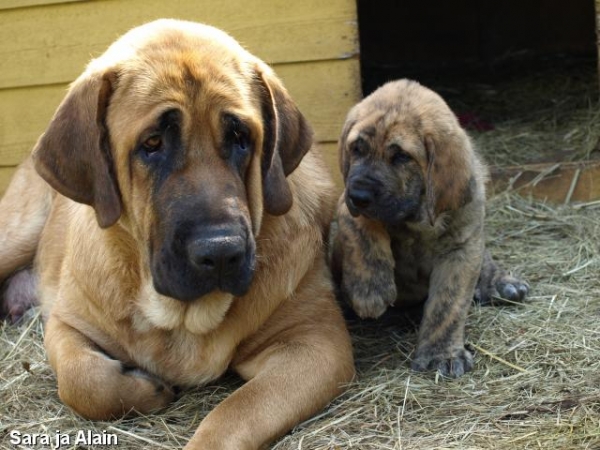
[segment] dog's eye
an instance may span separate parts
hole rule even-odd
[[[352,154],[356,157],[362,157],[366,155],[368,150],[368,146],[367,142],[363,139],[359,138],[351,144],[351,150]]]
[[[407,153],[399,146],[393,143],[389,148],[390,156],[391,154],[390,160],[391,164],[396,165],[401,165],[406,163],[412,160],[411,156]]]
[[[250,150],[252,144],[249,129],[239,118],[233,115],[227,115],[225,118],[227,128],[226,135],[226,141],[229,145],[230,149],[237,153],[247,154]]]
[[[237,130],[233,130],[232,132],[234,136],[234,141],[237,146],[241,150],[247,151],[249,147],[249,138],[247,134],[243,131],[238,129]]]
[[[144,149],[148,154],[153,153],[159,151],[162,146],[162,139],[160,135],[155,135],[148,137],[142,144]]]

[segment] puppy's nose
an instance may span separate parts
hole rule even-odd
[[[347,193],[348,198],[356,209],[363,209],[368,208],[374,199],[374,194],[372,190],[365,189],[363,188],[351,187]]]
[[[202,275],[222,279],[233,274],[237,273],[245,258],[246,252],[246,244],[244,240],[241,236],[215,236],[213,237],[193,239],[187,246],[187,250],[188,256],[192,264]]]

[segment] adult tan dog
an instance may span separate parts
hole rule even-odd
[[[386,84],[354,107],[348,115],[340,141],[340,165],[347,188],[338,203],[337,229],[333,239],[332,268],[341,293],[361,317],[377,318],[392,304],[406,305],[425,301],[417,348],[411,367],[417,370],[437,369],[444,375],[459,376],[472,368],[472,354],[464,347],[464,330],[467,313],[474,296],[483,303],[498,295],[511,300],[522,300],[528,291],[527,285],[498,268],[484,248],[485,181],[488,173],[474,150],[468,137],[445,102],[435,93],[413,81],[401,80]]]
[[[94,419],[117,418],[134,410],[144,413],[166,406],[173,398],[172,386],[193,386],[213,380],[231,368],[249,381],[205,417],[186,449],[257,449],[324,407],[354,375],[350,339],[335,299],[322,244],[333,210],[332,183],[312,144],[311,129],[271,69],[223,32],[206,25],[163,19],[129,31],[89,66],[73,84],[27,162],[19,169],[0,205],[0,280],[34,259],[45,322],[45,343],[51,364],[56,373],[60,398],[82,416]]]

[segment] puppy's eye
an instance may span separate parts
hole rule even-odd
[[[411,156],[407,153],[399,146],[393,143],[389,148],[390,155],[390,161],[392,165],[401,165],[406,163],[412,160]]]
[[[355,157],[362,157],[366,155],[368,151],[368,146],[367,142],[363,139],[359,138],[353,142],[350,146],[350,149],[352,153]]]
[[[162,139],[160,135],[154,135],[149,137],[144,141],[142,145],[144,149],[145,152],[149,154],[154,153],[158,151],[162,148]]]

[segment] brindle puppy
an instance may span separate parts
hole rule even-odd
[[[347,188],[338,203],[337,231],[333,233],[332,268],[341,293],[361,318],[378,318],[391,305],[408,305],[425,301],[417,348],[411,368],[420,371],[437,369],[444,375],[458,377],[473,368],[472,354],[464,347],[464,327],[471,300],[487,303],[497,296],[516,301],[522,300],[528,292],[527,284],[510,276],[493,262],[484,245],[485,184],[487,171],[453,113],[438,95],[413,81],[401,80],[386,84],[353,108],[348,115],[340,141],[340,165]]]

